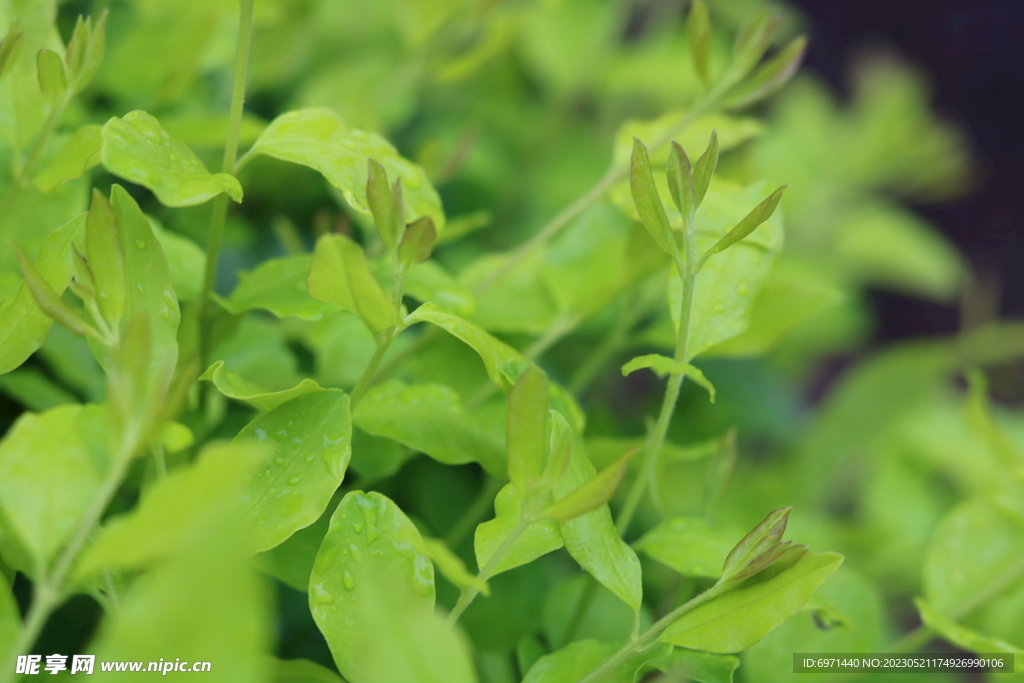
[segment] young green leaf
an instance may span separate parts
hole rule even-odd
[[[115,175],[150,189],[164,206],[181,207],[201,204],[222,193],[226,193],[236,202],[241,202],[243,193],[237,178],[225,173],[211,174],[196,154],[183,142],[167,133],[156,118],[143,111],[131,111],[122,118],[113,117],[104,125],[101,133],[103,141],[101,160],[106,169]]]
[[[338,669],[347,680],[358,681],[371,680],[368,671],[374,664],[365,654],[373,638],[393,642],[387,633],[366,610],[373,608],[371,602],[378,594],[373,581],[385,591],[400,591],[410,606],[417,606],[429,612],[434,606],[434,568],[426,553],[420,533],[393,501],[377,492],[352,491],[344,497],[332,516],[329,529],[318,552],[309,584],[309,604],[314,620],[326,639]]]
[[[75,245],[72,244],[74,277],[70,285],[73,291],[82,301],[86,303],[87,309],[91,306],[95,306],[96,290],[95,280],[88,262]]]
[[[495,518],[478,525],[475,532],[474,547],[478,567],[483,568],[519,526],[523,512],[523,498],[515,486],[509,483],[500,490],[495,500]],[[551,519],[542,519],[526,526],[493,568],[490,577],[526,564],[563,546],[563,541],[557,523]]]
[[[120,321],[124,311],[126,292],[125,269],[125,260],[120,228],[112,206],[102,193],[94,188],[90,209],[85,222],[85,237],[86,257],[92,270],[96,286],[98,307],[106,322],[115,329]]]
[[[334,111],[324,108],[309,108],[282,114],[270,123],[253,146],[237,163],[238,170],[256,156],[264,155],[309,167],[319,172],[339,190],[352,208],[364,213],[371,213],[366,195],[368,166],[367,159],[374,159],[385,169],[389,177],[400,179],[404,189],[403,200],[407,222],[429,215],[439,233],[444,229],[445,219],[439,196],[424,170],[398,154],[392,145],[379,135],[349,128]]]
[[[676,240],[655,185],[646,146],[638,138],[634,138],[630,167],[630,189],[636,209],[642,223],[656,243],[668,254],[674,256],[678,254]]]
[[[43,567],[66,543],[91,505],[101,487],[109,466],[109,455],[106,442],[106,411],[98,406],[60,405],[42,414],[23,413],[0,443],[0,506],[12,532],[31,555],[36,567]]]
[[[334,671],[307,659],[299,659],[279,660],[273,657],[270,664],[265,665],[264,671],[268,669],[273,672],[269,683],[345,683]]]
[[[217,298],[220,305],[233,314],[238,315],[253,309],[266,309],[281,319],[292,316],[311,321],[321,320],[340,309],[337,305],[318,300],[310,296],[306,282],[310,269],[312,257],[307,253],[264,260],[250,273],[240,273],[238,284],[228,298]]]
[[[33,178],[33,182],[41,191],[49,193],[66,181],[79,178],[99,163],[99,155],[102,145],[101,132],[102,126],[91,124],[79,128],[71,138],[40,172]]]
[[[619,644],[587,639],[571,643],[557,651],[539,658],[523,679],[523,683],[574,683],[581,680],[616,653],[619,648]],[[671,652],[671,648],[665,645],[655,645],[642,648],[630,656],[601,679],[599,683],[632,683],[642,678],[641,672],[650,670],[649,664],[667,656]]]
[[[660,636],[660,641],[691,649],[722,654],[742,651],[754,644],[797,611],[808,600],[815,590],[843,562],[843,557],[835,553],[804,553],[793,562],[782,562],[762,575],[753,577],[684,614],[670,624]]]
[[[500,434],[490,432],[481,426],[464,411],[459,395],[448,386],[437,384],[420,384],[408,385],[398,380],[391,380],[370,389],[359,403],[353,414],[353,423],[368,434],[395,440],[416,452],[421,452],[444,464],[451,465],[478,462],[492,475],[502,477],[506,474],[505,450]]]
[[[488,584],[469,572],[461,558],[453,552],[443,540],[432,538],[423,538],[426,552],[433,562],[435,567],[450,583],[459,588],[474,588],[487,597],[491,594]]]
[[[407,268],[413,265],[424,263],[430,257],[437,235],[433,222],[429,217],[421,217],[408,226],[400,244],[398,252],[400,262]]]
[[[694,70],[704,86],[708,87],[710,83],[709,66],[711,25],[707,6],[703,0],[695,0],[692,4],[686,20],[685,29]]]
[[[379,335],[391,327],[400,325],[400,319],[393,300],[386,294],[372,274],[361,246],[343,234],[321,236],[316,245],[307,280],[310,295],[315,299],[337,305],[358,315],[374,335]]]
[[[22,41],[24,33],[19,30],[20,22],[16,19],[9,24],[7,33],[0,42],[0,78],[3,78],[7,66],[15,55]]]
[[[84,19],[79,15],[65,54],[68,71],[69,81],[72,86],[72,94],[77,94],[88,86],[103,60],[106,48],[105,24],[108,11],[104,10],[93,28],[91,17]]]
[[[395,200],[388,182],[386,170],[377,162],[371,158],[368,162],[368,171],[366,189],[367,202],[378,232],[382,240],[389,250],[396,251],[401,234],[397,227],[401,217],[395,215]]]
[[[548,402],[549,393],[546,379],[542,371],[535,365],[531,364],[518,380],[509,395],[506,428],[508,478],[525,498],[534,489],[543,473],[546,449]]]
[[[601,504],[588,512],[561,522],[559,528],[567,550],[580,566],[627,605],[636,616],[639,612],[642,602],[641,567],[635,552],[620,538],[607,504]],[[557,481],[553,493],[555,498],[563,501],[600,476],[594,466],[581,449],[575,448],[573,435],[570,429],[564,437],[568,447],[569,462],[564,476]]]
[[[782,540],[792,507],[784,507],[772,511],[739,542],[728,555],[722,569],[721,582],[733,582],[749,577],[768,566],[786,550],[790,542],[783,543]]]
[[[711,403],[715,403],[716,390],[700,369],[686,362],[679,361],[657,354],[650,354],[634,358],[621,367],[623,376],[627,376],[636,370],[648,368],[660,376],[681,374],[691,378],[696,384],[708,391]]]
[[[196,381],[210,381],[224,396],[247,403],[261,412],[269,411],[293,399],[323,390],[316,381],[306,377],[294,387],[279,391],[268,391],[252,383],[235,373],[226,370],[224,361],[220,360],[215,362],[202,374],[198,377]]]
[[[731,68],[738,77],[744,76],[758,63],[765,52],[781,20],[780,16],[771,14],[767,9],[756,15],[745,24],[736,35],[733,52],[733,60]]]
[[[693,182],[694,186],[693,211],[697,210],[703,201],[706,194],[717,165],[719,154],[719,143],[717,130],[712,130],[710,137],[708,147],[695,164],[693,170]]]
[[[694,202],[694,180],[689,159],[681,146],[674,139],[671,143],[666,169],[668,185],[673,201],[679,211],[684,216],[684,221],[689,222],[695,209]]]
[[[711,255],[722,252],[751,234],[756,228],[769,219],[775,210],[787,185],[783,185],[776,190],[759,204],[730,231],[702,255],[697,267],[698,272],[703,264]]]
[[[545,464],[542,480],[546,485],[551,486],[562,480],[568,469],[575,451],[574,444],[575,439],[571,427],[560,412],[552,409],[549,413],[551,428],[550,441],[547,460]]]
[[[665,656],[651,662],[651,666],[672,676],[703,683],[733,683],[734,672],[741,665],[738,657],[714,654],[679,648],[672,648],[671,652]]]
[[[605,505],[614,493],[625,474],[629,461],[639,450],[633,449],[624,453],[613,463],[580,486],[544,509],[543,515],[561,522],[567,522]]]
[[[45,314],[74,333],[86,336],[98,336],[97,332],[76,312],[66,303],[62,299],[37,270],[18,245],[12,242],[11,246],[15,251],[20,262],[24,281],[37,305]]]
[[[0,375],[7,373],[21,365],[28,357],[42,346],[50,330],[52,319],[37,306],[28,285],[22,281],[14,296],[0,304]],[[80,235],[86,219],[84,212],[45,237],[33,268],[57,294],[63,293],[73,273],[72,241]]]
[[[758,68],[749,78],[732,89],[723,101],[723,105],[731,109],[740,109],[762,100],[771,95],[784,86],[796,72],[802,62],[807,42],[806,36],[798,36],[777,54]]]
[[[963,626],[942,614],[924,600],[920,598],[915,598],[914,602],[924,624],[941,635],[946,640],[959,648],[976,653],[993,653],[1024,654],[1024,649],[990,636],[983,635]]]
[[[671,568],[684,576],[716,578],[721,576],[723,563],[734,546],[730,535],[722,530],[709,525],[704,519],[696,517],[676,517],[663,522],[649,531],[634,544],[634,548],[651,558]]]
[[[40,87],[44,96],[54,103],[64,96],[67,90],[67,81],[63,61],[53,50],[43,49],[37,54],[37,68]]]

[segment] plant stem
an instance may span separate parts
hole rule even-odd
[[[452,527],[444,539],[447,545],[453,549],[459,545],[470,531],[480,522],[490,509],[495,497],[503,485],[505,480],[485,474],[485,481],[474,501],[465,511]]]
[[[536,519],[522,515],[519,521],[508,536],[502,542],[480,571],[477,578],[482,582],[486,582],[515,542],[522,534]],[[479,589],[474,586],[463,589],[457,602],[448,618],[448,625],[454,625],[459,618],[473,601],[479,593]]]
[[[240,0],[240,19],[229,118],[222,168],[222,172],[234,175],[241,124],[251,40],[254,5],[255,0]],[[200,344],[201,366],[205,367],[209,352],[211,319],[209,301],[215,285],[219,255],[227,213],[229,197],[222,192],[214,201],[208,238],[204,279],[198,302],[198,314],[200,318]]]
[[[368,389],[385,354],[393,341],[397,337],[399,330],[395,327],[391,327],[385,334],[367,365],[364,371],[350,395],[350,408],[354,409],[357,404]]]
[[[19,193],[26,182],[34,165],[38,159],[64,108],[65,103],[56,103],[52,108],[35,140],[25,163],[18,171],[8,191],[0,203],[0,235],[4,234],[2,229]]]

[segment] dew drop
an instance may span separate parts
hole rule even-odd
[[[301,476],[296,475],[292,477],[287,480],[289,485],[297,485],[301,480]]]
[[[719,302],[714,305],[712,309],[712,313],[716,314],[720,314],[725,312],[725,307],[723,303]]]
[[[283,457],[276,457],[274,461],[274,463],[278,466],[280,466],[284,465],[285,461]]]
[[[144,240],[138,238],[135,242],[136,246],[140,249],[144,249],[146,245]]]
[[[355,586],[355,582],[350,572],[346,570],[343,573],[342,578],[343,584],[347,590],[352,590]]]
[[[355,533],[361,533],[363,529],[363,524],[357,521],[353,521],[352,524],[352,528]]]
[[[737,294],[741,296],[745,296],[748,292],[748,287],[745,281],[739,280],[736,286],[736,290]]]

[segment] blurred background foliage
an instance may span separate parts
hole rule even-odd
[[[664,514],[701,514],[709,481],[730,480],[715,491],[714,524],[748,529],[770,508],[794,504],[791,537],[848,555],[844,567],[820,592],[838,620],[823,623],[820,610],[799,614],[745,654],[737,676],[748,682],[788,680],[792,651],[878,651],[920,623],[911,598],[923,594],[940,609],[971,599],[966,575],[976,590],[1003,567],[1019,566],[1024,527],[1021,485],[1024,421],[1016,404],[1024,328],[992,319],[991,292],[979,287],[961,251],[910,206],[953,198],[971,190],[975,175],[964,134],[932,111],[928,86],[916,69],[890,54],[874,53],[852,63],[849,93],[840,96],[813,73],[802,72],[778,96],[752,110],[711,114],[682,137],[687,148],[702,147],[712,126],[725,141],[719,174],[739,184],[791,185],[783,200],[785,247],[758,297],[749,330],[697,359],[720,396],[713,406],[696,386],[685,386],[658,477],[658,494],[639,513],[645,528]],[[589,455],[600,468],[645,433],[644,416],[655,412],[661,386],[649,372],[622,378],[618,368],[634,354],[671,347],[663,274],[636,264],[636,227],[611,193],[570,224],[567,230],[476,301],[468,292],[513,248],[599,179],[616,155],[616,131],[630,119],[637,128],[688,105],[701,91],[686,49],[683,0],[258,0],[242,150],[280,112],[313,105],[334,108],[350,125],[379,132],[426,169],[442,196],[449,223],[435,258],[447,270],[438,286],[456,309],[523,350],[539,343],[543,367],[577,394],[586,416]],[[241,172],[247,200],[230,215],[217,291],[235,305],[215,355],[241,376],[271,390],[291,386],[308,374],[326,386],[352,387],[374,348],[351,314],[276,319],[246,305],[238,277],[269,258],[308,252],[319,233],[364,228],[317,173],[261,158]],[[53,150],[78,126],[144,108],[217,168],[226,127],[238,3],[230,0],[72,0],[59,4],[58,26],[65,41],[77,16],[109,9],[107,58],[90,88],[65,112]],[[474,605],[464,618],[487,682],[515,681],[515,652],[536,640],[555,648],[564,638],[568,608],[583,586],[557,555],[495,578],[493,596]],[[353,486],[384,490],[436,537],[445,535],[468,560],[467,530],[456,527],[482,483],[476,466],[448,467],[357,431]],[[101,397],[103,377],[81,340],[57,326],[32,363],[0,379],[2,422],[8,426],[21,410]],[[167,210],[139,187],[130,191],[159,223],[180,299],[186,302],[198,292],[209,207]],[[426,346],[403,338],[389,356],[399,376],[448,384],[469,400],[486,380],[476,355],[460,344],[439,337]],[[960,310],[960,333],[880,346],[875,341],[872,290],[885,290]],[[38,224],[56,225],[86,208],[88,179],[67,183],[44,203],[27,198],[7,234],[33,254],[43,239]],[[281,656],[331,660],[298,590],[279,584],[277,628]],[[1019,573],[997,597],[960,616],[974,629],[1024,646],[1024,582]],[[762,6],[758,0],[715,0],[712,71],[722,68],[738,24]],[[617,640],[628,635],[629,610],[601,591],[575,634]],[[78,651],[96,611],[81,597],[63,607],[64,627],[50,626],[43,651]],[[644,558],[645,592],[667,606],[693,587],[656,561]],[[202,438],[233,434],[252,414],[240,405],[213,401]],[[736,428],[739,459],[722,473],[707,443]],[[785,5],[781,42],[814,27]],[[982,374],[967,389],[964,370],[985,367],[1000,400],[989,407]],[[0,258],[0,299],[18,276],[12,255]],[[476,419],[500,422],[503,412],[483,399]],[[318,523],[288,543],[317,543]],[[105,189],[114,179],[97,168],[90,182]]]

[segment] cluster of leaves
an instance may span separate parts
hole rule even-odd
[[[0,236],[12,246],[0,252],[0,388],[21,410],[0,441],[0,681],[11,680],[14,658],[52,637],[55,611],[73,594],[90,595],[104,612],[98,630],[81,648],[106,660],[211,660],[220,680],[257,681],[631,683],[654,672],[668,680],[773,682],[789,675],[791,652],[877,650],[888,625],[878,585],[887,585],[896,610],[915,606],[924,624],[900,644],[919,647],[932,633],[974,652],[1019,652],[1023,589],[1020,424],[989,406],[983,374],[973,371],[966,395],[948,382],[961,368],[1015,358],[1020,333],[1009,325],[884,352],[849,373],[805,432],[795,435],[795,411],[759,416],[813,368],[814,355],[848,345],[858,287],[883,282],[942,299],[956,292],[962,268],[948,246],[880,196],[892,183],[921,194],[954,186],[960,169],[955,137],[930,118],[919,97],[874,84],[853,112],[840,116],[805,82],[788,89],[764,123],[740,111],[762,104],[793,77],[806,45],[769,12],[746,12],[733,40],[725,2],[720,27],[700,0],[674,22],[650,20],[642,41],[615,35],[627,18],[618,4],[592,0],[529,4],[450,0],[359,3],[266,1],[216,2],[131,1],[70,25],[51,2],[0,2]],[[759,177],[804,183],[786,209],[795,248],[783,252],[782,187],[772,192]],[[658,112],[661,116],[618,124],[606,173],[596,178],[593,148],[607,148],[609,123]],[[868,145],[894,119],[913,133],[903,147]],[[642,386],[648,370],[668,380],[651,419]],[[739,453],[768,436],[775,447],[767,463],[739,462]],[[782,540],[793,505],[800,537],[854,559]],[[852,151],[836,169],[818,157],[841,142]],[[871,239],[897,222],[895,251]],[[242,109],[247,84],[268,120]],[[598,112],[581,117],[577,100],[590,97]],[[208,171],[224,144],[221,172]],[[236,281],[230,265],[252,267]]]

